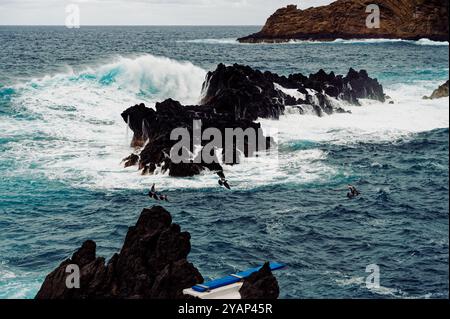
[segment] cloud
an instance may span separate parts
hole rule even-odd
[[[65,16],[65,6],[69,4],[76,4],[80,6],[82,24],[91,25],[113,24],[118,25],[151,25],[157,24],[178,25],[182,24],[199,25],[217,24],[230,25],[261,25],[276,9],[289,4],[296,4],[302,8],[330,3],[332,0],[228,0],[0,0],[0,24],[50,24],[63,25]]]

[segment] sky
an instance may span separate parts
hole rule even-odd
[[[332,0],[219,0],[0,0],[0,25],[64,25],[67,17],[66,9],[69,4],[77,4],[80,11],[80,25],[224,25],[263,25],[267,19],[275,10],[288,4],[295,4],[302,9],[314,6],[324,5],[333,2]]]

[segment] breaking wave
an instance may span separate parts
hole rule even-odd
[[[9,144],[2,157],[12,160],[22,158],[22,163],[8,174],[29,174],[29,167],[52,180],[63,181],[77,187],[100,189],[145,189],[155,182],[163,183],[166,188],[211,188],[217,186],[217,181],[212,173],[182,180],[161,175],[144,178],[133,168],[123,169],[119,162],[132,151],[129,146],[131,135],[120,115],[125,108],[141,101],[151,107],[156,102],[171,97],[186,104],[197,103],[206,71],[188,62],[181,62],[162,57],[146,55],[135,58],[120,57],[108,64],[83,70],[36,79],[5,91],[15,112],[15,116],[0,119],[0,130],[6,134]],[[387,93],[395,100],[395,105],[366,101],[362,107],[344,106],[353,114],[336,114],[320,118],[312,115],[300,115],[289,112],[278,121],[261,120],[264,129],[280,133],[276,136],[280,149],[278,156],[270,155],[245,160],[242,164],[226,168],[226,173],[240,177],[235,188],[245,189],[287,182],[306,183],[317,181],[326,181],[340,173],[326,162],[327,153],[314,144],[323,142],[340,144],[392,140],[424,131],[448,127],[448,99],[436,100],[421,100],[422,95],[427,95],[437,86],[437,82],[419,82],[390,88]],[[24,158],[21,154],[29,154]]]

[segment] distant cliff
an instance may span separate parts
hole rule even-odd
[[[382,38],[416,40],[426,38],[437,41],[448,41],[448,18],[449,0],[338,0],[326,6],[315,7],[302,10],[293,5],[277,10],[268,20],[261,31],[246,37],[238,39],[241,43],[272,42],[282,42],[292,40],[317,40],[328,41],[338,39]],[[370,13],[366,13],[366,7],[372,4],[377,4],[380,10],[380,23],[379,28],[367,28],[366,20]]]

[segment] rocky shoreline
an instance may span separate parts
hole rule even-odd
[[[435,89],[431,95],[432,96],[424,96],[423,99],[437,99],[450,96],[449,95],[449,82],[447,79],[447,82],[438,87],[436,90]]]
[[[204,282],[203,277],[195,266],[186,260],[191,248],[189,232],[182,232],[180,226],[173,223],[170,213],[160,206],[143,210],[135,226],[130,227],[120,252],[113,255],[111,259],[106,263],[105,258],[96,256],[96,243],[92,241],[87,241],[75,252],[71,258],[64,261],[53,271],[46,278],[37,294],[35,299],[187,299],[194,298],[183,294],[183,290]],[[269,267],[266,263],[260,270],[244,280],[243,285],[240,292],[242,299],[278,299],[279,291],[278,284]],[[66,282],[68,275],[67,268],[71,265],[79,266],[80,276],[80,283],[79,288],[68,288]]]
[[[286,76],[255,70],[247,66],[237,65],[227,66],[220,64],[215,71],[209,72],[203,86],[202,99],[199,105],[185,106],[171,99],[156,104],[154,109],[148,108],[143,104],[133,106],[122,112],[122,117],[134,134],[131,145],[136,151],[124,160],[126,167],[137,165],[143,174],[153,174],[156,170],[169,171],[171,176],[183,177],[197,175],[206,169],[223,175],[222,161],[207,163],[193,159],[189,162],[174,163],[169,155],[176,141],[170,139],[173,129],[182,128],[193,131],[195,121],[202,121],[202,131],[215,127],[221,134],[227,129],[251,129],[262,131],[260,123],[255,122],[258,118],[277,119],[285,113],[287,107],[291,107],[301,114],[308,112],[320,116],[327,114],[347,112],[339,106],[339,101],[359,106],[359,99],[364,98],[385,102],[386,98],[381,85],[363,70],[358,72],[352,69],[344,76],[322,71],[306,76],[299,73]],[[204,279],[196,267],[187,261],[191,246],[189,233],[181,231],[180,226],[172,223],[172,217],[163,207],[156,206],[143,210],[135,226],[129,228],[122,249],[107,262],[104,257],[96,257],[96,242],[87,241],[68,259],[63,262],[47,276],[36,296],[37,299],[176,299],[193,298],[183,294],[183,290],[202,283]],[[276,299],[279,294],[278,284],[267,264],[244,281],[239,293],[243,299]],[[233,161],[229,165],[238,164],[240,156],[253,156],[248,147],[248,142],[245,138],[232,144]],[[76,265],[80,273],[80,288],[72,289],[67,286],[67,266]],[[273,145],[272,137],[261,135],[262,145],[267,149]],[[207,141],[202,141],[200,153],[204,151]],[[223,150],[217,157],[227,157]]]
[[[325,6],[314,7],[303,10],[299,9],[294,5],[279,9],[268,19],[262,30],[254,34],[237,39],[242,43],[279,42],[286,42],[292,40],[305,40],[332,41],[338,39],[378,39],[382,38],[393,39],[418,40],[424,38],[436,41],[449,41],[448,30],[448,22],[449,2],[445,0],[431,0],[427,1],[417,0],[380,0],[375,2],[371,0],[339,0]],[[378,5],[380,12],[380,23],[378,28],[367,28],[366,19],[370,13],[366,12],[367,7],[373,4]]]
[[[286,77],[268,71],[264,72],[237,64],[230,66],[219,64],[216,70],[208,73],[203,86],[202,99],[199,105],[183,106],[180,102],[169,99],[155,105],[155,109],[148,108],[143,104],[133,106],[122,112],[122,117],[134,134],[131,145],[136,151],[124,159],[125,167],[137,166],[143,175],[169,171],[170,176],[181,177],[189,177],[199,174],[205,170],[223,174],[223,163],[230,165],[238,164],[242,156],[249,157],[260,151],[270,149],[273,145],[273,139],[269,136],[264,136],[260,124],[255,122],[258,118],[277,119],[284,114],[287,107],[293,108],[300,114],[310,113],[320,116],[327,114],[347,112],[338,104],[342,102],[359,106],[359,99],[370,99],[385,102],[383,88],[376,79],[371,79],[365,70],[357,71],[350,69],[347,75],[338,75],[321,70],[308,76],[298,73]],[[201,140],[197,145],[200,149],[194,157],[194,141],[186,151],[185,159],[179,164],[172,160],[171,152],[177,141],[171,139],[171,134],[175,129],[184,128],[193,136],[194,132],[194,121],[202,121],[201,134],[211,128],[218,130],[222,139],[219,144],[225,145],[226,129],[253,129],[257,134],[257,147],[251,148],[247,139],[237,137],[230,150],[223,150],[219,153],[207,147],[213,138]],[[215,158],[213,162],[204,162],[205,153]]]

